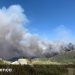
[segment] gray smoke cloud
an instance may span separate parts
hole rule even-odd
[[[7,8],[5,7],[4,6],[1,10],[0,8],[0,58],[9,59],[15,57],[22,56],[26,56],[30,57],[35,56],[43,57],[45,55],[43,54],[54,52],[58,52],[60,49],[60,44],[61,46],[65,43],[61,42],[56,42],[52,43],[54,42],[50,42],[47,40],[43,40],[39,38],[40,37],[34,34],[32,34],[28,31],[27,30],[25,27],[26,23],[29,22],[29,21],[26,16],[23,9],[20,5],[11,5],[11,6]]]
[[[22,39],[23,35],[25,35],[25,30],[23,26],[24,25],[28,22],[28,20],[25,14],[24,15],[24,11],[20,5],[13,5],[8,8],[2,7],[4,8],[0,9],[0,57],[2,58],[6,58],[4,59],[9,58],[10,58],[14,56],[19,56],[21,53],[19,46],[20,48],[19,44],[20,46],[20,42]]]
[[[11,5],[11,6],[7,8],[5,7],[4,6],[1,10],[0,8],[0,57],[6,59],[7,59],[20,56],[29,56],[27,57],[36,56],[41,56],[43,52],[45,45],[44,47],[44,43],[42,43],[42,41],[39,37],[28,32],[27,29],[22,25],[27,25],[25,24],[29,21],[26,16],[23,9],[20,5]]]

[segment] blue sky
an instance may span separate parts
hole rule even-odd
[[[30,21],[26,27],[28,28],[31,33],[34,33],[39,34],[40,37],[45,38],[52,40],[56,40],[57,38],[57,40],[63,38],[61,37],[68,39],[74,39],[75,35],[75,0],[0,0],[0,8],[2,8],[4,6],[8,7],[9,6],[15,4],[19,4],[24,8],[25,12],[25,13],[27,16],[29,20]]]

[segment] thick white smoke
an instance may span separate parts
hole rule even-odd
[[[13,5],[8,8],[2,7],[4,8],[0,9],[0,57],[5,58],[10,58],[14,56],[19,56],[19,55],[21,52],[19,46],[21,44],[19,44],[22,39],[23,35],[25,35],[25,30],[23,26],[24,25],[28,22],[28,20],[25,14],[24,15],[24,11],[20,5]]]
[[[25,25],[28,21],[28,20],[25,14],[24,15],[24,11],[20,5],[13,5],[7,8],[3,7],[4,8],[0,9],[0,57],[5,59],[9,59],[14,57],[23,56],[29,56],[27,57],[36,56],[41,56],[44,48],[43,49],[44,45],[42,46],[41,47],[42,42],[43,41],[39,39],[38,36],[32,35],[31,33],[27,32],[25,27],[22,25]]]
[[[28,32],[24,26],[22,25],[24,25],[29,21],[24,13],[24,11],[20,5],[13,5],[7,8],[3,7],[4,8],[0,9],[0,58],[9,59],[15,57],[22,56],[26,56],[30,57],[37,56],[41,57],[45,55],[44,54],[48,53],[53,52],[53,51],[58,52],[60,48],[60,45],[63,45],[63,43],[57,43],[53,42],[55,43],[50,43],[50,42],[45,40],[41,40],[39,37]]]

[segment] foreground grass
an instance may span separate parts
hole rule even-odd
[[[26,65],[21,66],[23,65],[0,65],[0,69],[4,68],[8,69],[6,68],[11,68],[12,70],[12,72],[0,72],[0,75],[68,75],[68,68],[73,68],[74,70],[75,66],[75,65],[32,65],[34,66]],[[75,73],[73,74],[75,75]]]
[[[28,61],[28,65],[9,65],[2,61],[0,61],[0,75],[75,75],[75,65],[74,64],[69,62],[70,63],[65,63],[59,62],[61,63],[54,61],[49,60],[51,59],[47,60],[49,59],[33,59],[35,60]],[[11,72],[1,71],[1,69],[12,69],[12,71]],[[72,69],[70,71],[73,71],[72,74],[69,74],[69,71],[68,69]]]

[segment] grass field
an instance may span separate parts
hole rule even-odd
[[[74,71],[75,65],[35,65],[31,66],[29,65],[22,65],[24,66],[20,65],[0,65],[0,69],[4,69],[2,68],[8,69],[6,68],[10,69],[9,68],[13,70],[10,72],[0,72],[0,75],[69,75],[68,72],[68,68],[74,69],[73,70],[73,72],[74,74],[72,75],[75,75],[75,74]]]
[[[3,61],[0,61],[0,75],[75,75],[75,67],[74,63],[65,63],[53,61],[49,59],[44,59],[46,58],[42,59],[38,58],[36,59],[32,59],[30,62],[29,60],[27,65],[14,65],[16,64],[13,65],[4,63]],[[10,73],[9,71],[7,72],[4,70],[3,69],[12,69],[12,70]],[[7,62],[6,60],[5,62]],[[2,69],[2,72],[1,70]]]

